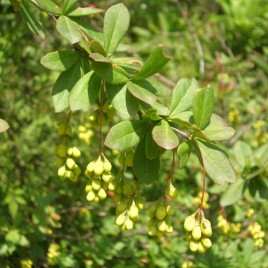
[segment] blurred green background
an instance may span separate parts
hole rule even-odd
[[[167,51],[173,59],[163,70],[160,78],[170,86],[182,77],[194,77],[203,85],[210,84],[214,89],[216,96],[216,110],[236,131],[236,135],[225,144],[233,154],[235,169],[241,181],[245,181],[242,188],[238,184],[230,190],[229,186],[220,187],[209,181],[207,191],[209,195],[208,206],[205,212],[213,225],[213,247],[203,254],[190,254],[182,226],[185,217],[195,211],[201,184],[201,169],[193,156],[185,169],[175,171],[174,183],[180,193],[173,203],[176,212],[173,219],[175,230],[170,236],[158,238],[148,237],[146,230],[146,211],[142,211],[141,219],[133,231],[123,232],[114,224],[115,206],[110,197],[100,204],[91,204],[86,199],[85,187],[87,179],[83,176],[76,182],[61,180],[57,175],[55,149],[58,141],[56,121],[59,116],[54,113],[50,92],[58,74],[47,71],[40,63],[40,58],[47,53],[56,50],[70,48],[69,44],[56,32],[54,22],[45,14],[33,8],[34,14],[44,25],[46,37],[42,39],[29,31],[18,11],[6,0],[1,0],[0,5],[0,117],[6,120],[12,127],[0,136],[0,267],[87,267],[179,267],[242,268],[247,267],[268,268],[267,228],[268,159],[268,4],[266,0],[194,0],[183,0],[122,1],[131,12],[131,26],[120,52],[125,55],[134,55],[145,60],[153,47],[160,43],[165,44]],[[97,129],[91,129],[95,135],[87,143],[79,137],[79,126],[88,125],[90,111],[74,113],[71,122],[74,133],[72,141],[83,153],[78,163],[84,166],[97,155]],[[160,178],[150,187],[144,187],[143,194],[149,204],[158,198],[170,161],[170,154],[163,158]],[[92,2],[80,1],[81,6],[92,4],[105,9],[121,1],[110,0]],[[106,154],[115,167],[114,172],[119,169],[118,156],[108,150]],[[103,15],[92,16],[92,24],[101,32]],[[261,231],[265,231],[264,243],[256,242]]]

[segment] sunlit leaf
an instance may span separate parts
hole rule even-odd
[[[105,143],[106,146],[112,149],[120,151],[124,151],[128,149],[137,145],[140,141],[142,137],[146,134],[146,129],[143,121],[137,120],[133,120],[131,121],[123,121],[112,127],[109,132],[106,138]]]
[[[160,161],[159,157],[157,157],[153,159],[149,159],[146,157],[145,150],[145,140],[143,140],[137,147],[135,151],[133,162],[133,171],[136,177],[143,183],[149,184],[158,179],[159,170],[160,166]]]
[[[156,143],[161,147],[165,149],[173,149],[177,147],[179,143],[179,139],[178,137],[171,128],[167,121],[163,120],[162,119],[159,123],[154,126],[152,133],[153,138]]]
[[[128,9],[121,3],[113,6],[109,8],[105,14],[104,21],[104,30],[103,28],[104,36],[104,47],[106,51],[108,56],[113,54],[117,47],[120,42],[126,33],[129,27],[130,21],[130,17]]]
[[[204,87],[206,88],[198,89],[196,90],[193,97],[193,102],[192,106],[194,121],[195,123],[201,130],[205,128],[209,125],[210,119],[213,111],[214,103],[214,93],[213,89],[209,87]]]
[[[73,44],[79,42],[82,38],[82,36],[79,30],[79,26],[77,23],[66,16],[60,16],[56,24],[56,28],[60,34],[61,34],[66,38]]]
[[[58,71],[66,71],[78,61],[80,57],[80,55],[78,52],[74,51],[54,51],[56,52],[51,52],[47,54],[41,58],[41,64],[45,67],[51,70]]]
[[[214,144],[201,140],[197,140],[196,142],[200,150],[201,156],[203,158],[204,164],[205,169],[210,178],[216,183],[222,185],[226,183],[235,183],[237,179],[235,172],[233,168],[225,151],[224,151],[218,146]]]

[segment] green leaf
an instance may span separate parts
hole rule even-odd
[[[170,92],[165,90],[167,89],[167,88],[161,85],[163,84],[157,82],[151,78],[147,78],[147,79],[136,80],[132,80],[133,83],[141,87],[146,89],[150,92],[152,93],[158,97],[166,97]]]
[[[176,118],[177,116],[183,112],[188,111],[192,106],[193,96],[195,91],[198,87],[197,81],[193,79],[191,80],[184,78],[180,80],[179,80],[175,87],[173,91],[172,98],[171,106],[170,109],[171,113],[170,114],[170,118]]]
[[[63,14],[67,14],[74,11],[75,9],[76,3],[77,5],[78,0],[63,0]]]
[[[246,188],[245,185],[245,181],[241,179],[240,178],[237,182],[229,186],[227,190],[225,191],[221,197],[220,201],[220,205],[223,206],[227,206],[231,205],[235,203],[242,198],[244,192]]]
[[[191,154],[192,148],[192,142],[188,141],[186,142],[182,142],[179,146],[177,150],[177,154],[179,158],[179,168],[183,168],[186,164],[188,161]]]
[[[45,67],[51,70],[58,71],[66,71],[78,61],[80,57],[80,55],[78,52],[74,51],[56,51],[47,54],[41,58],[41,64]]]
[[[92,53],[96,53],[100,54],[105,57],[106,55],[106,53],[103,47],[98,41],[94,40],[92,40],[89,45],[89,49],[90,49]]]
[[[157,111],[157,115],[161,116],[165,116],[165,117],[169,115],[169,109],[159,101],[157,101],[152,104],[151,105],[144,102],[141,103],[144,108],[145,106],[145,109],[152,109]]]
[[[113,65],[111,63],[94,61],[91,64],[92,69],[99,75],[102,79],[111,84],[116,84],[114,85],[121,84],[125,84],[128,80],[128,78],[119,66]]]
[[[142,63],[137,59],[133,57],[118,57],[111,59],[113,63],[118,65],[126,69],[127,68],[131,70],[136,73],[137,73],[137,71],[140,67]]]
[[[52,92],[52,95],[54,107],[56,112],[61,112],[66,109],[69,108],[69,93],[76,83],[81,77],[82,73],[80,68],[80,64],[76,64],[73,66],[68,70],[61,73],[58,78],[54,85]]]
[[[159,116],[158,115],[156,110],[154,109],[149,109],[147,110],[146,110],[142,116],[142,119],[145,121],[151,122],[152,121],[159,121],[163,119]]]
[[[29,247],[30,246],[30,242],[29,241],[24,235],[20,235],[19,245],[23,247]]]
[[[8,206],[9,212],[13,219],[14,218],[15,218],[17,214],[18,210],[19,207],[17,202],[15,200],[11,200],[8,204]]]
[[[30,245],[29,241],[28,240],[25,236],[20,234],[19,231],[20,230],[14,229],[16,230],[11,230],[6,234],[5,239],[7,241],[13,244],[22,246],[23,247],[29,247]]]
[[[85,7],[83,8],[79,7],[73,11],[72,12],[68,14],[68,16],[73,17],[78,17],[87,16],[100,13],[104,12],[104,10],[92,7]]]
[[[167,121],[163,120],[162,119],[159,123],[154,126],[152,133],[153,138],[156,143],[161,147],[165,149],[172,149],[176,148],[179,144],[179,139],[178,137],[171,128]]]
[[[69,18],[65,16],[60,16],[56,24],[56,28],[60,34],[64,36],[67,39],[73,44],[79,42],[82,38],[82,36],[80,32],[79,31],[79,27],[77,23]]]
[[[220,147],[208,142],[201,140],[196,140],[196,144],[197,144],[204,162],[205,169],[210,178],[216,183],[222,185],[226,183],[235,183],[237,179],[236,175],[226,153]]]
[[[99,53],[91,53],[89,56],[90,59],[94,61],[92,62],[96,62],[107,63],[112,64],[112,61],[101,54]]]
[[[45,37],[44,29],[41,23],[35,19],[35,18],[31,13],[30,8],[29,10],[29,5],[27,2],[23,2],[22,4],[21,2],[20,14],[21,12],[22,17],[25,22],[27,26],[30,30],[31,31],[36,34],[40,36],[40,37],[44,39]]]
[[[195,129],[196,128],[192,125],[193,123],[193,115],[191,111],[187,111],[176,115],[176,118],[168,117],[168,121],[174,123],[181,128],[191,129]]]
[[[138,145],[135,151],[133,162],[133,171],[136,177],[143,183],[149,184],[158,179],[159,172],[160,166],[160,161],[159,157],[157,157],[153,159],[149,159],[146,157],[145,150],[145,140],[142,140]]]
[[[90,107],[91,105],[95,103],[99,95],[101,85],[101,81],[99,77],[92,71],[91,71],[80,78],[74,86],[70,93],[69,99],[70,105],[70,109],[73,111],[77,110],[86,109]]]
[[[227,126],[227,125],[223,118],[215,114],[212,114],[209,125],[203,130],[203,132],[210,140],[217,141],[227,140],[231,138],[234,134],[235,132],[233,128]]]
[[[266,251],[264,250],[258,250],[258,251],[253,253],[250,259],[250,261],[249,265],[257,266],[257,265],[261,266],[263,263],[267,263],[267,261],[265,261],[263,262],[265,256],[267,256]]]
[[[128,118],[133,117],[137,114],[139,106],[139,103],[135,97],[131,94],[129,92],[126,85],[116,85],[106,84],[106,92],[110,101],[113,106],[123,118],[127,119]]]
[[[145,123],[139,120],[133,120],[131,121],[123,121],[112,127],[109,132],[106,138],[105,143],[106,146],[112,149],[117,150],[121,152],[126,150],[137,145],[146,133]]]
[[[152,75],[159,72],[163,67],[170,59],[171,58],[166,57],[163,52],[164,46],[160,44],[151,52],[148,58],[145,62],[143,66],[140,70],[138,74],[136,75],[134,79],[143,79]]]
[[[253,153],[250,146],[245,142],[241,141],[237,141],[234,146],[233,151],[234,152],[234,156],[238,164],[241,168],[241,171],[243,171],[246,166],[250,166],[250,162],[252,161]]]
[[[145,150],[145,154],[147,159],[154,159],[160,156],[165,150],[157,145],[152,136],[152,126],[147,132],[146,139]]]
[[[213,110],[214,104],[214,93],[213,89],[209,87],[204,87],[206,88],[198,89],[196,90],[193,97],[193,102],[192,106],[193,112],[194,121],[195,123],[201,130],[205,128],[209,125]]]
[[[267,165],[268,159],[268,143],[264,144],[258,148],[255,155],[256,155],[257,160],[258,160],[260,165],[262,166]]]
[[[84,74],[89,73],[87,72],[91,71],[90,61],[89,61],[87,56],[83,55],[81,55],[81,60],[80,62],[81,66],[81,70],[83,73]]]
[[[88,56],[91,52],[91,50],[89,48],[89,42],[86,38],[84,33],[82,34],[82,30],[80,29],[81,34],[83,35],[84,35],[82,39],[80,40],[79,45],[79,50],[83,51],[83,54],[85,55],[87,54]]]
[[[104,40],[103,33],[97,31],[94,27],[87,23],[82,23],[84,22],[79,21],[79,28],[83,33],[89,40],[93,39],[97,41],[101,44],[103,44],[103,38]]]
[[[263,202],[267,201],[268,197],[268,190],[265,184],[257,177],[253,179],[252,178],[249,182],[249,186],[248,187],[250,195],[257,201],[259,202]],[[267,179],[266,177],[265,179]]]
[[[117,4],[108,9],[104,17],[104,47],[106,51],[108,56],[112,55],[116,49],[122,39],[126,33],[129,27],[130,21],[130,15],[128,9],[122,4]]]
[[[38,4],[43,10],[48,12],[49,13],[57,15],[61,15],[62,13],[62,12],[59,6],[56,5],[53,1],[49,0],[36,0],[36,1]]]
[[[5,236],[5,240],[10,242],[14,244],[19,244],[20,236],[21,236],[19,232],[20,231],[16,229],[14,230],[10,230]]]
[[[0,120],[0,133],[4,132],[8,130],[10,126],[9,125],[5,120],[1,119]]]
[[[27,203],[25,199],[18,195],[18,196],[15,197],[16,202],[21,205],[26,205]]]
[[[127,85],[128,89],[132,95],[141,100],[149,104],[153,104],[156,102],[157,98],[157,96],[152,93],[147,89],[136,84],[130,81],[128,81]]]
[[[157,80],[156,76],[152,76],[152,77],[147,78],[144,80],[140,80],[139,83],[142,83],[142,81],[147,81],[148,85],[150,85],[153,90],[152,92],[156,94],[157,96],[166,98],[166,96],[170,96],[172,92],[172,90],[163,83],[158,80]]]

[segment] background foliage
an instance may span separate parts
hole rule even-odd
[[[164,69],[161,78],[171,85],[181,77],[196,77],[202,85],[209,84],[214,88],[216,99],[216,113],[224,117],[236,130],[235,136],[225,144],[232,150],[236,171],[240,178],[235,185],[221,187],[209,182],[207,190],[209,197],[206,214],[213,224],[213,247],[203,255],[189,253],[182,226],[184,218],[194,210],[201,184],[201,168],[193,156],[185,169],[176,170],[174,181],[179,193],[174,204],[176,212],[173,218],[175,230],[172,235],[160,238],[147,237],[145,225],[147,217],[144,211],[136,230],[122,233],[114,223],[115,208],[110,198],[101,205],[89,204],[85,198],[86,178],[81,177],[76,183],[58,178],[54,152],[57,142],[57,133],[55,122],[58,116],[54,114],[50,93],[57,74],[44,70],[39,61],[46,53],[71,46],[55,32],[54,22],[44,13],[36,12],[36,18],[44,23],[45,40],[33,35],[23,22],[19,13],[8,1],[2,0],[0,6],[1,13],[0,22],[1,27],[0,44],[1,80],[0,117],[6,120],[11,127],[7,132],[0,134],[0,241],[0,262],[3,267],[32,267],[57,267],[181,267],[185,261],[192,261],[196,267],[268,267],[267,245],[253,246],[256,241],[249,227],[256,222],[261,225],[262,230],[267,231],[267,172],[268,150],[267,122],[268,94],[268,44],[267,37],[268,1],[235,0],[203,1],[171,1],[123,1],[131,13],[131,26],[120,50],[123,55],[134,55],[144,59],[148,56],[153,46],[164,43],[173,60]],[[96,155],[97,145],[97,130],[90,126],[95,134],[88,145],[79,138],[79,126],[88,124],[90,111],[74,114],[71,123],[75,131],[72,143],[81,149],[83,157],[78,161],[84,165]],[[161,176],[152,187],[147,187],[143,193],[151,203],[159,197],[171,156],[167,154],[161,166]],[[106,154],[119,171],[118,156],[107,150]],[[97,7],[106,9],[119,1],[98,1]],[[97,14],[93,21],[96,27],[102,28],[102,16]],[[88,5],[88,1],[80,1],[82,6]]]

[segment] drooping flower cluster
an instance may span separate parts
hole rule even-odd
[[[113,181],[113,177],[111,173],[112,166],[111,164],[106,157],[102,154],[101,154],[96,161],[91,161],[87,166],[87,168],[85,172],[85,176],[91,181],[87,184],[85,191],[86,189],[87,195],[87,200],[90,201],[99,202],[99,200],[104,200],[107,196],[107,192],[109,184]]]
[[[227,220],[223,215],[219,215],[217,219],[218,222],[217,225],[221,230],[224,234],[237,233],[239,233],[241,229],[241,223],[235,223],[227,221]]]
[[[169,233],[173,232],[173,225],[172,227],[170,216],[174,215],[174,211],[172,207],[171,206],[170,201],[177,196],[177,191],[173,184],[172,184],[170,180],[169,180],[167,184],[163,195],[160,199],[160,200],[153,204],[149,209],[148,214],[150,218],[150,219],[147,225],[148,229],[148,234],[152,236],[161,236],[165,234],[165,233]]]
[[[80,168],[76,163],[76,159],[80,157],[82,155],[81,154],[80,150],[76,147],[70,147],[68,146],[69,142],[69,139],[72,134],[72,129],[68,120],[61,120],[57,122],[58,130],[58,134],[61,138],[61,140],[56,149],[57,158],[56,162],[58,169],[58,173],[59,177],[63,178],[67,178],[74,182],[77,181],[78,178],[81,173],[81,169]]]
[[[192,252],[194,252],[198,251],[199,253],[203,253],[209,248],[212,246],[211,240],[209,238],[212,234],[211,224],[209,220],[208,220],[204,217],[204,213],[198,209],[195,213],[187,217],[186,218],[184,224],[184,228],[186,231],[186,237],[189,242],[189,247]]]
[[[263,247],[264,243],[265,232],[262,229],[261,225],[257,222],[254,222],[248,226],[248,229],[250,233],[254,240],[254,246],[258,247],[259,248]]]

